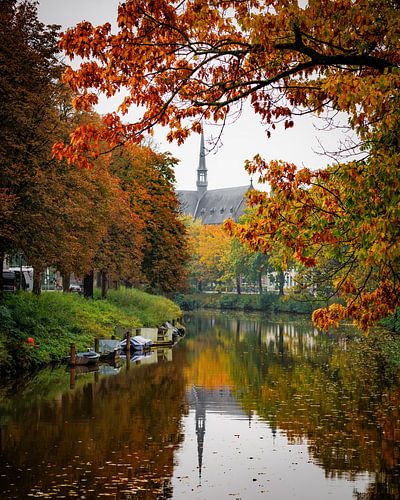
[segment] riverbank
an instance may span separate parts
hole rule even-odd
[[[133,328],[156,326],[181,316],[181,309],[168,299],[132,289],[110,290],[106,301],[99,298],[88,300],[77,294],[66,294],[55,292],[43,293],[38,297],[28,293],[6,294],[0,303],[0,375],[9,376],[21,371],[34,370],[52,362],[58,361],[68,354],[70,344],[75,343],[78,350],[85,350],[94,345],[94,338],[99,337],[111,338],[118,326]],[[35,345],[27,343],[27,338],[34,338]]]
[[[308,299],[295,299],[284,296],[279,296],[273,293],[253,294],[243,294],[211,293],[195,293],[191,294],[178,294],[173,298],[182,310],[189,311],[200,309],[232,310],[245,311],[256,311],[271,313],[284,313],[307,314],[309,317],[315,309],[326,306],[325,302],[315,300],[311,297]]]

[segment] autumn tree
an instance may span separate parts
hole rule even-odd
[[[197,244],[198,264],[198,269],[200,273],[198,276],[198,281],[202,290],[203,284],[215,284],[218,291],[230,281],[227,275],[229,263],[229,255],[231,243],[231,239],[223,230],[221,226],[215,225],[201,225],[199,237]]]
[[[247,245],[242,243],[237,239],[229,236],[222,226],[212,225],[203,225],[199,219],[193,220],[189,217],[185,222],[188,229],[189,251],[191,258],[189,262],[189,270],[191,281],[199,292],[211,285],[217,285],[216,290],[226,287],[230,289],[235,288],[239,295],[242,291],[242,281],[246,281],[247,285],[252,285],[258,287],[259,293],[263,293],[262,278],[268,274],[277,271],[270,265],[270,257],[260,252],[253,252]]]
[[[127,282],[135,284],[140,283],[146,286],[149,290],[168,293],[176,290],[180,290],[186,287],[186,263],[188,256],[186,241],[186,229],[180,218],[178,201],[174,188],[174,179],[173,168],[177,161],[167,153],[159,153],[147,146],[141,145],[130,145],[129,149],[115,151],[110,162],[110,171],[118,180],[120,188],[127,198],[132,219],[131,227],[135,228],[129,245],[132,251],[141,252],[140,262],[136,259],[139,268],[135,273],[127,274],[123,277]],[[131,264],[136,261],[131,257]]]
[[[196,286],[199,292],[203,291],[205,286],[214,284],[220,286],[230,282],[234,274],[230,260],[231,239],[227,233],[218,225],[203,225],[199,219],[188,222],[189,251],[191,256],[190,266],[190,275]]]
[[[250,251],[248,247],[244,245],[236,238],[231,238],[229,252],[227,256],[227,271],[224,278],[230,278],[235,283],[237,294],[241,295],[242,289],[242,279],[245,278],[247,282],[253,281],[254,277],[251,272],[254,256],[255,258],[256,253]]]
[[[279,253],[275,252],[274,255],[260,251],[255,251],[245,242],[241,242],[238,238],[234,237],[231,241],[231,248],[229,258],[231,265],[231,269],[236,277],[236,283],[240,285],[240,279],[242,275],[248,282],[256,285],[260,294],[263,294],[263,277],[268,276],[276,276],[279,283],[279,293],[283,296],[284,278],[281,267],[281,262]],[[244,214],[240,217],[239,222],[242,224],[247,224],[255,218],[256,214],[256,210],[247,208]]]
[[[275,270],[270,263],[270,256],[262,252],[256,252],[251,254],[249,265],[245,270],[249,281],[256,283],[258,290],[259,294],[263,294],[263,284],[262,277]]]
[[[89,116],[71,109],[70,92],[59,80],[62,68],[58,60],[58,31],[56,26],[45,26],[38,21],[35,3],[27,1],[9,1],[2,3],[0,56],[2,70],[0,75],[2,92],[0,153],[1,161],[0,192],[7,197],[1,205],[0,247],[1,259],[5,253],[22,252],[26,260],[34,269],[34,292],[39,294],[41,289],[40,276],[46,267],[54,264],[67,278],[72,271],[79,274],[89,266],[104,230],[112,184],[106,171],[98,164],[90,171],[79,171],[68,166],[66,161],[54,160],[51,152],[54,141],[61,139],[67,140],[72,130],[78,125],[87,122]]]
[[[28,263],[34,267],[35,291],[40,293],[40,274],[47,266],[54,266],[63,274],[63,280],[67,281],[69,274],[73,272],[78,275],[82,275],[90,266],[98,244],[107,227],[109,216],[109,204],[112,193],[109,177],[106,172],[99,172],[99,168],[94,168],[90,171],[80,172],[58,162],[45,169],[37,169],[35,181],[30,186],[35,204],[30,210],[21,213],[26,225],[24,233],[18,236],[18,247],[23,253]]]
[[[34,269],[34,292],[40,293],[40,275],[46,266],[62,260],[61,255],[70,258],[74,253],[74,241],[78,237],[76,211],[80,188],[88,177],[88,173],[78,176],[52,158],[51,149],[55,140],[62,138],[58,105],[63,88],[59,80],[62,68],[58,60],[58,30],[56,26],[44,26],[37,18],[36,4],[29,1],[2,1],[0,30],[1,34],[0,51],[2,105],[0,109],[1,132],[0,143],[0,158],[1,164],[0,191],[5,199],[0,205],[1,218],[0,235],[0,260],[3,261],[4,254],[21,250]],[[83,216],[88,219],[88,212]]]
[[[295,114],[331,111],[347,113],[350,125],[359,136],[361,156],[357,160],[314,171],[277,161],[266,163],[259,157],[247,165],[251,172],[258,171],[274,188],[274,199],[265,193],[252,195],[252,202],[259,207],[259,221],[240,227],[229,226],[232,232],[258,250],[268,252],[273,246],[284,245],[288,255],[308,266],[317,266],[320,255],[339,262],[331,280],[347,304],[315,313],[314,321],[323,328],[349,317],[365,329],[396,308],[400,302],[398,170],[399,104],[399,10],[397,0],[314,0],[304,3],[293,0],[212,1],[128,0],[118,6],[117,31],[113,34],[109,23],[97,28],[86,22],[64,33],[61,46],[69,57],[80,56],[85,60],[78,70],[68,69],[63,78],[78,95],[74,104],[81,109],[88,109],[97,102],[99,92],[111,97],[122,89],[126,94],[118,110],[105,116],[101,128],[82,128],[76,131],[70,147],[60,144],[53,149],[55,154],[87,166],[89,144],[92,151],[103,141],[110,147],[126,141],[137,141],[156,124],[169,125],[168,139],[183,142],[190,132],[201,130],[201,118],[224,122],[236,104],[248,100],[270,131],[281,120],[286,128],[293,126]],[[132,124],[121,119],[132,105],[144,110],[140,119]]]
[[[39,170],[51,160],[51,146],[54,139],[51,134],[54,123],[52,101],[56,81],[61,72],[61,67],[57,59],[58,49],[57,45],[58,31],[56,26],[45,26],[38,21],[35,3],[28,1],[7,0],[2,2],[0,14],[0,91],[1,95],[0,118],[1,127],[0,142],[0,162],[1,166],[0,185],[0,195],[2,199],[0,206],[0,261],[2,262],[5,254],[21,248],[23,244],[28,242],[33,232],[43,230],[42,221],[27,221],[25,216],[36,209],[36,188]]]
[[[100,274],[101,296],[106,298],[109,282],[137,284],[141,282],[143,276],[141,268],[143,260],[143,248],[144,243],[142,234],[144,223],[137,215],[132,212],[128,195],[121,191],[114,199],[109,214],[110,218],[106,226],[107,230],[97,246],[97,250],[94,256],[92,268],[97,270]]]

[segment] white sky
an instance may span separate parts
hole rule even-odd
[[[316,153],[320,148],[318,140],[328,149],[334,150],[338,140],[337,133],[319,131],[320,125],[317,119],[310,116],[298,118],[293,129],[286,130],[278,126],[271,138],[267,140],[265,129],[258,118],[249,107],[245,107],[241,117],[234,123],[226,127],[223,133],[221,147],[207,154],[206,163],[208,170],[208,189],[246,185],[250,182],[249,177],[244,168],[244,161],[252,158],[258,153],[267,160],[278,159],[293,162],[300,166],[307,166],[313,168],[322,167],[328,163],[328,159]],[[87,19],[94,25],[116,21],[118,0],[39,0],[39,19],[46,24],[60,24],[65,29]],[[160,151],[170,151],[180,162],[176,169],[177,189],[195,189],[196,177],[199,156],[200,136],[194,133],[180,148],[174,143],[170,144],[165,139],[168,129],[158,127],[154,139]],[[219,127],[212,124],[205,124],[206,147],[208,138],[219,135]],[[112,103],[102,100],[97,111],[103,113],[113,110]]]

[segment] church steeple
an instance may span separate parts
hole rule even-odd
[[[207,178],[207,171],[205,159],[205,155],[204,134],[202,130],[201,137],[200,152],[199,163],[197,171],[197,184],[196,182],[198,192],[203,193],[207,190],[208,183]]]

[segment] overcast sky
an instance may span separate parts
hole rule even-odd
[[[207,155],[208,181],[209,189],[245,185],[249,184],[249,177],[243,166],[246,159],[251,159],[258,153],[268,160],[277,159],[293,162],[300,166],[319,167],[326,165],[328,160],[315,152],[321,150],[318,139],[322,142],[327,149],[334,149],[338,135],[319,131],[322,124],[310,116],[295,119],[295,128],[286,130],[279,126],[270,139],[267,139],[265,129],[260,122],[260,118],[253,113],[249,107],[245,107],[241,117],[234,123],[224,128],[221,146]],[[39,0],[39,19],[46,24],[60,24],[64,29],[86,19],[96,25],[107,21],[115,23],[117,12],[118,0]],[[200,138],[197,134],[192,135],[180,148],[175,143],[170,144],[164,139],[168,130],[161,127],[156,130],[154,139],[160,151],[169,151],[181,161],[176,169],[177,189],[195,189],[196,177],[199,156]],[[205,124],[205,139],[219,134],[219,127],[211,124]],[[113,103],[102,100],[97,111],[103,113],[113,110]]]

